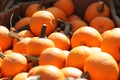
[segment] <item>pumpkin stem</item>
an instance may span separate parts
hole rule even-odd
[[[15,30],[12,32],[18,33],[24,30],[29,30],[30,29],[29,25],[29,24],[22,27],[17,30]]]
[[[103,1],[99,1],[99,4],[97,8],[97,11],[101,13],[104,12],[104,2]]]
[[[90,76],[88,72],[86,72],[82,74],[80,78],[84,78],[88,80],[92,80],[90,78]]]
[[[32,61],[39,61],[39,58],[37,57],[32,56],[24,54],[24,56],[28,59]]]
[[[38,10],[44,9],[45,5],[44,7],[45,4],[45,0],[41,0],[39,5]]]
[[[46,36],[46,29],[47,25],[45,24],[43,24],[40,35],[40,38],[45,38]]]
[[[20,42],[22,39],[17,33],[13,32],[9,32],[9,33],[6,34],[9,35],[9,36],[17,38]]]
[[[69,35],[71,30],[72,30],[72,25],[68,22],[66,22],[65,25],[64,33],[65,35]]]
[[[19,15],[15,15],[13,12],[10,17],[10,31],[15,31],[15,27],[14,29],[13,24],[14,20],[13,22],[14,18],[13,20],[14,17],[19,19],[20,21],[21,17]]]
[[[0,53],[0,58],[4,59],[5,57],[5,56],[1,51]]]

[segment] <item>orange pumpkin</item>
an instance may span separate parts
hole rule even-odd
[[[98,1],[93,3],[92,3],[88,6],[86,10],[85,9],[84,17],[87,22],[89,22],[94,18],[98,16],[103,16],[110,17],[110,10],[108,6],[109,5],[107,5],[102,1]]]
[[[108,17],[98,16],[99,17],[95,17],[95,18],[91,20],[90,25],[92,27],[96,29],[102,34],[104,31],[113,29],[115,26],[114,22],[109,18]]]
[[[26,47],[31,38],[23,38],[23,39],[16,43],[13,47],[13,52],[17,52],[22,54],[26,54]]]
[[[64,11],[64,13],[67,15],[65,16],[69,16],[73,14],[75,6],[74,5],[72,1],[73,0],[60,0],[56,1],[53,5],[55,7],[57,7]],[[64,8],[63,6],[64,4]]]
[[[46,37],[45,32],[46,34],[46,26],[45,23],[42,27],[41,31],[40,35],[41,33],[40,37],[35,37],[31,38],[26,47],[26,53],[29,55],[35,56],[39,56],[44,49],[52,47],[55,47],[55,45],[53,41],[47,38]]]
[[[88,72],[90,76],[91,80],[118,80],[119,75],[119,71],[117,62],[115,60],[109,53],[101,52],[98,54],[91,55],[90,57],[87,57],[89,58],[85,61],[84,66],[84,72]]]
[[[48,39],[52,40],[57,48],[59,48],[63,50],[69,50],[70,48],[70,41],[68,37],[64,34],[59,32],[53,32],[55,33],[51,33],[48,37]]]
[[[102,35],[103,39],[101,42],[101,50],[110,54],[114,57],[116,61],[120,61],[120,53],[119,55],[120,51],[119,44],[120,46],[119,42],[120,44],[120,28],[113,28],[115,29],[105,31]]]
[[[75,32],[78,28],[89,25],[84,21],[82,20],[75,20],[77,19],[73,20],[70,22],[72,26],[72,32]]]
[[[64,75],[59,68],[56,67],[52,65],[47,65],[45,66],[37,66],[31,69],[28,73],[28,79],[31,75],[31,77],[34,76],[39,75],[40,76],[39,80],[65,80],[65,76]]]
[[[27,25],[29,25],[30,21],[31,18],[29,17],[25,17],[23,18],[22,18],[18,21],[16,22],[14,26],[15,30],[17,30],[21,28],[22,27],[23,27]]]
[[[65,67],[61,69],[61,70],[67,79],[69,77],[76,78],[80,78],[83,73],[82,70],[79,69],[74,67]]]
[[[66,56],[64,52],[60,49],[59,48],[51,47],[52,48],[48,48],[42,51],[39,58],[39,65],[53,65],[59,68],[63,68],[65,65]]]
[[[67,21],[67,18],[65,14],[60,8],[54,7],[50,7],[46,9],[46,10],[50,12],[54,15],[56,19],[60,19],[64,21]]]
[[[12,37],[6,34],[10,33],[9,32],[9,29],[8,31],[7,27],[1,25],[0,28],[0,44],[2,51],[4,51],[10,48],[11,46],[12,41]]]
[[[12,80],[26,80],[26,79],[28,75],[28,73],[26,72],[20,72],[22,73],[18,73],[18,74],[14,76]]]
[[[76,30],[73,34],[71,40],[71,44],[72,48],[82,45],[85,45],[91,47],[100,47],[100,44],[102,40],[102,37],[100,33],[95,29],[89,26],[85,26],[83,27],[82,27]]]
[[[35,3],[28,5],[26,9],[25,10],[25,15],[26,17],[30,17],[36,12],[40,10],[44,10],[46,8],[42,6],[39,5],[41,4]]]
[[[78,15],[72,14],[74,15],[70,15],[67,19],[70,23],[72,20],[81,20],[81,19]]]
[[[19,73],[27,70],[27,60],[24,56],[19,53],[12,52],[14,53],[3,55],[4,54],[0,54],[0,58],[1,56],[3,58],[1,66],[1,69],[4,76],[9,77],[15,76],[15,75]]]
[[[13,40],[13,48],[15,44],[20,41],[19,38],[21,39],[22,38],[26,38],[27,37],[31,38],[34,37],[34,36],[30,30],[23,30],[17,33],[18,34],[15,33],[16,36],[17,34],[17,37],[14,37]],[[14,35],[15,34],[13,34],[13,35]]]
[[[35,35],[39,36],[41,32],[42,25],[45,24],[47,25],[46,32],[46,34],[47,36],[54,31],[55,31],[55,30],[57,27],[57,21],[52,13],[48,11],[42,10],[43,11],[38,11],[33,14],[30,21],[30,29],[34,35]]]
[[[79,46],[77,47],[76,47],[70,50],[70,52],[67,57],[66,62],[66,66],[77,67],[75,68],[83,69],[84,65],[84,63],[89,56],[92,55],[93,55],[93,53],[91,49],[89,47],[85,46]],[[78,61],[79,61],[79,62],[78,63]]]

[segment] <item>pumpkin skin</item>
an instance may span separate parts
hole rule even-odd
[[[65,65],[66,56],[64,52],[60,49],[55,47],[50,47],[52,48],[48,48],[42,51],[39,58],[39,65],[53,65],[59,68],[63,68]]]
[[[83,74],[82,70],[79,69],[74,67],[65,67],[61,69],[61,70],[64,74],[66,78],[70,77],[74,78],[78,78],[81,77],[82,73]]]
[[[56,19],[61,19],[59,20],[67,21],[67,18],[65,14],[60,8],[54,7],[50,7],[46,9],[46,10],[50,12],[54,15]]]
[[[101,47],[100,45],[102,51],[106,52],[110,54],[114,57],[116,61],[120,61],[120,53],[119,55],[120,51],[120,46],[119,48],[120,44],[120,28],[113,28],[115,29],[105,31],[102,35],[103,39],[101,43]]]
[[[87,8],[85,11],[84,16],[85,20],[89,23],[92,19],[98,16],[101,16],[110,17],[110,10],[108,6],[102,1],[96,1],[98,2],[91,3]],[[103,8],[103,11],[99,11],[100,6],[101,7]],[[102,7],[102,3],[104,6],[105,7]]]
[[[27,60],[22,54],[13,52],[14,53],[6,54],[2,61],[1,69],[3,74],[5,75],[3,76],[9,77],[14,76],[19,73],[23,71],[26,71],[27,69]]]
[[[28,17],[30,17],[36,12],[40,10],[44,10],[45,8],[46,7],[41,7],[40,9],[40,4],[34,3],[35,4],[31,4],[26,8],[25,12],[25,16]]]
[[[113,29],[115,26],[114,22],[109,18],[107,17],[100,16],[96,17],[93,19],[92,20],[90,23],[90,26],[96,29],[102,34],[104,31]]]
[[[70,41],[68,37],[64,34],[59,32],[53,32],[55,33],[51,33],[48,37],[48,39],[52,40],[57,48],[59,48],[63,50],[69,50],[70,48]]]
[[[66,62],[66,66],[67,66],[71,67],[69,66],[74,67],[81,69],[83,69],[85,60],[91,55],[93,55],[92,51],[89,47],[85,46],[80,46],[76,47],[70,50],[70,52],[67,57]],[[78,63],[78,61],[79,61],[79,62]]]
[[[13,47],[13,52],[17,52],[22,54],[26,54],[26,47],[31,38],[23,38],[22,40],[16,43]]]
[[[33,39],[32,37],[28,43],[27,42],[26,48],[26,52],[28,55],[35,56],[39,56],[44,49],[51,47],[55,47],[55,45],[53,41],[47,38],[45,38],[33,37]]]
[[[40,80],[65,80],[65,76],[64,75],[59,68],[56,67],[52,65],[48,65],[44,66],[37,66],[31,69],[28,73],[28,77],[38,75],[40,75]]]
[[[4,26],[0,26],[0,46],[2,50],[3,51],[4,51],[11,47],[12,39],[13,38],[7,35],[9,32],[9,30]]]
[[[117,63],[113,57],[109,54],[105,52],[101,52],[98,54],[92,55],[89,57],[88,58],[86,61],[84,65],[84,72],[88,72],[90,76],[91,80],[118,80],[119,74],[118,64]]]
[[[18,74],[14,76],[12,80],[26,80],[26,79],[28,75],[28,73],[26,72],[20,72],[22,73],[18,73]]]
[[[57,27],[57,22],[54,16],[51,12],[43,10],[39,11],[38,11],[33,14],[30,21],[30,29],[34,35],[39,36],[41,32],[41,29],[44,23],[45,24],[47,25],[46,32],[46,36],[47,36],[54,31],[55,31],[55,30]]]
[[[32,18],[29,17],[23,17],[25,18],[21,18],[17,23],[16,21],[14,28],[17,30],[24,26],[28,25],[30,23],[30,19]]]
[[[80,28],[75,31],[72,36],[71,40],[71,44],[72,48],[83,45],[91,47],[100,47],[100,44],[102,40],[102,37],[100,33],[95,29],[89,26],[84,26]]]
[[[67,17],[73,14],[75,7],[72,1],[73,0],[60,0],[56,1],[53,5],[55,7],[57,7],[64,11],[64,13],[65,13]],[[64,8],[63,6],[64,4]]]
[[[84,21],[82,20],[75,20],[77,19],[73,20],[70,22],[73,27],[72,28],[72,32],[74,32],[81,27],[89,25]]]

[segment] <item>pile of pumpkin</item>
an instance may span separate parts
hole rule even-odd
[[[118,80],[119,76],[120,64],[119,65],[120,57],[120,29],[114,23],[111,18],[110,11],[109,7],[103,2],[101,1],[90,4],[85,11],[84,18],[80,18],[79,16],[74,13],[75,6],[71,0],[57,0],[51,7],[47,8],[36,3],[28,6],[25,11],[25,17],[21,18],[10,30],[1,24],[0,29],[0,80],[56,80]],[[26,25],[29,25],[29,29],[26,29]],[[65,6],[64,8],[63,3]]]

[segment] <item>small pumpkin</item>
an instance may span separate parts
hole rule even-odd
[[[65,76],[64,75],[59,68],[56,67],[52,65],[48,65],[44,66],[37,66],[31,69],[28,73],[28,79],[31,75],[31,77],[34,76],[39,76],[39,80],[65,80]]]
[[[1,69],[4,76],[8,77],[12,77],[21,72],[23,72],[27,70],[27,60],[22,54],[13,52],[14,53],[3,55],[5,54],[0,54],[0,56],[3,60],[2,59]]]
[[[115,25],[112,19],[108,18],[109,17],[97,16],[99,17],[95,17],[95,18],[91,20],[90,25],[92,27],[96,29],[102,34],[104,31],[113,29],[114,27],[115,29]]]
[[[72,48],[83,45],[91,47],[100,47],[100,44],[102,40],[102,37],[100,33],[95,29],[89,26],[84,26],[76,30],[73,34],[71,38],[71,44]]]
[[[42,27],[41,33],[39,34],[41,34],[40,37],[32,37],[26,46],[26,52],[28,55],[35,56],[40,56],[41,52],[45,49],[51,47],[55,47],[55,45],[53,41],[47,38],[46,37],[45,33],[46,35],[46,27],[45,23]]]
[[[76,78],[80,78],[83,73],[82,70],[79,69],[74,67],[65,67],[61,69],[61,70],[67,79],[69,77]]]
[[[84,72],[88,72],[89,76],[90,74],[90,79],[93,80],[118,80],[119,74],[119,70],[118,65],[114,58],[108,53],[104,52],[99,52],[99,54],[95,54],[88,57],[84,64]]]
[[[50,12],[54,15],[56,19],[60,19],[64,21],[67,21],[67,17],[63,11],[59,8],[55,7],[50,7],[46,9],[46,10]]]
[[[110,17],[110,9],[106,3],[102,1],[97,1],[95,2],[94,2],[89,5],[88,6],[85,11],[84,16],[85,20],[89,23],[92,19],[98,16],[101,16]]]
[[[39,65],[53,65],[59,68],[63,68],[65,65],[66,56],[64,52],[60,49],[59,48],[51,47],[52,48],[48,48],[42,51],[39,58]]]
[[[80,68],[78,69],[83,69],[84,65],[84,63],[89,56],[94,54],[90,48],[86,46],[80,46],[76,47],[70,50],[70,52],[67,57],[66,62],[66,66]],[[79,62],[78,63],[78,61],[79,61]]]
[[[42,25],[45,24],[47,25],[46,30],[46,34],[47,36],[54,31],[55,31],[55,30],[57,27],[57,21],[52,13],[46,10],[40,10],[42,11],[38,11],[33,14],[30,21],[30,29],[34,35],[39,36],[40,36]]]
[[[64,13],[65,13],[67,17],[73,14],[75,7],[72,1],[73,0],[60,0],[56,1],[53,5],[55,7],[57,7],[64,11]],[[63,6],[64,4],[64,8]]]
[[[26,79],[28,75],[28,73],[26,72],[20,72],[22,73],[18,73],[18,74],[14,76],[12,80],[26,80]]]
[[[7,27],[0,25],[0,44],[2,51],[4,51],[10,48],[12,43],[12,37],[6,34],[10,33],[9,32],[9,29],[8,31]]]
[[[113,28],[115,29],[105,31],[102,35],[103,39],[102,39],[100,47],[102,51],[106,52],[112,55],[116,61],[120,61],[120,53],[119,55],[120,51],[120,46],[119,48],[120,43],[119,45],[120,41],[119,43],[120,37],[120,28]]]

